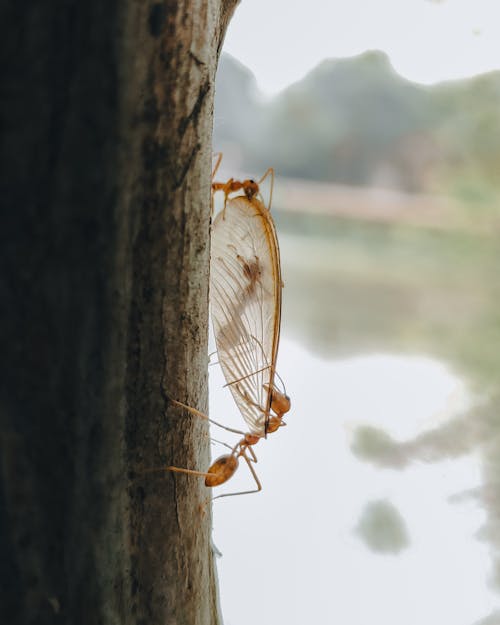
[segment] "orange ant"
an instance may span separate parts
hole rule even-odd
[[[226,183],[212,182],[212,212],[214,194],[218,191],[224,192],[224,208],[214,221],[212,230],[211,289],[212,317],[220,364],[236,403],[250,429],[248,433],[221,425],[194,408],[172,399],[172,403],[209,422],[242,437],[226,454],[217,458],[205,472],[171,466],[166,470],[204,477],[206,487],[213,487],[224,483],[233,476],[238,467],[240,457],[246,462],[257,486],[256,490],[223,494],[213,498],[258,492],[263,489],[253,467],[257,460],[253,447],[261,439],[285,425],[283,415],[290,410],[290,400],[286,393],[278,391],[274,384],[280,329],[282,284],[278,243],[274,223],[269,211],[274,183],[274,171],[271,167],[258,182],[251,180],[238,181],[231,178]],[[260,197],[259,186],[268,175],[272,175],[269,206],[265,206]],[[220,153],[211,176],[213,181],[222,159]],[[230,194],[243,190],[244,194],[230,199]]]
[[[260,195],[260,184],[271,174],[271,183],[268,210],[271,207],[274,183],[274,168],[269,168],[257,183],[254,179],[248,179],[241,181],[235,180],[231,177],[226,183],[216,182],[213,181],[222,160],[222,153],[218,153],[216,163],[212,173],[212,186],[211,215],[214,211],[214,206],[213,204],[215,191],[223,191],[224,197],[223,217],[224,219],[228,196],[232,193],[242,190],[249,201]]]
[[[222,425],[196,409],[173,399],[167,398],[174,404],[185,409],[190,413],[230,432],[239,434],[243,437],[231,448],[231,453],[220,456],[212,463],[206,472],[199,471],[170,466],[165,469],[170,471],[205,477],[205,486],[214,487],[222,484],[229,480],[235,473],[239,465],[240,456],[245,460],[258,488],[252,490],[216,495],[213,499],[232,496],[255,493],[263,489],[252,464],[258,462],[253,447],[262,437],[256,434],[248,433]],[[267,433],[272,433],[286,425],[282,416],[291,409],[290,397],[274,388],[271,395],[271,408],[276,414],[269,418],[267,429]],[[248,450],[250,457],[246,455]],[[161,471],[162,469],[152,471]]]

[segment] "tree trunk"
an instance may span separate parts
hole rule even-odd
[[[211,134],[214,76],[222,38],[236,0],[139,2],[107,0],[20,3],[10,0],[0,8],[2,87],[1,109],[2,235],[0,243],[0,278],[2,367],[0,401],[0,622],[11,625],[50,623],[208,625],[217,623],[217,597],[211,547],[209,494],[200,480],[175,477],[172,473],[143,473],[169,464],[203,468],[208,466],[208,438],[205,423],[169,406],[163,391],[204,411],[207,406],[207,332]]]

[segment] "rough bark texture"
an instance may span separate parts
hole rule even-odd
[[[204,0],[151,2],[102,0],[21,3],[10,0],[0,8],[1,48],[1,200],[0,281],[2,362],[0,404],[0,622],[11,625],[54,623],[208,625],[217,622],[217,603],[210,537],[210,507],[206,505],[208,495],[201,481],[167,473],[142,474],[142,470],[172,464],[199,468],[208,465],[208,442],[205,425],[168,405],[161,391],[206,410],[209,190],[214,73],[222,38],[235,1]]]

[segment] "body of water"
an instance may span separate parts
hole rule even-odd
[[[500,621],[500,425],[497,410],[500,327],[497,271],[499,251],[495,238],[476,233],[437,231],[394,224],[361,224],[348,220],[277,213],[284,277],[283,337],[277,366],[293,402],[286,426],[257,444],[257,471],[265,489],[260,493],[214,501],[214,542],[223,555],[218,561],[222,605],[226,625],[301,625],[305,622],[350,625],[381,623],[391,625],[497,625]],[[210,406],[212,418],[239,429],[245,428],[218,366],[213,366],[210,378]],[[254,482],[243,463],[235,477],[216,492],[247,490]],[[212,436],[235,444],[229,433],[213,431]],[[226,451],[214,445],[214,457]]]

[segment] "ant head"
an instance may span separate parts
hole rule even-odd
[[[247,180],[243,181],[243,188],[246,196],[250,201],[259,191],[259,187],[257,183],[252,179]]]
[[[281,418],[281,416],[289,411],[291,407],[291,401],[289,396],[285,394],[280,392],[275,388],[273,388],[271,399],[271,407],[274,412]]]
[[[267,426],[267,434],[272,433],[276,431],[276,430],[285,425],[280,416],[272,416],[271,418],[270,416]]]

